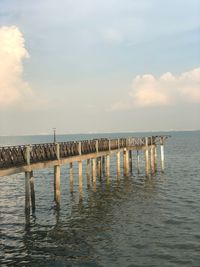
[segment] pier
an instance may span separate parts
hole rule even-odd
[[[48,168],[54,168],[54,198],[56,205],[60,206],[61,195],[60,191],[61,183],[60,185],[61,165],[70,164],[70,175],[69,175],[71,191],[73,190],[73,163],[78,161],[78,169],[79,189],[82,190],[83,182],[83,161],[86,161],[86,170],[88,180],[92,179],[93,183],[96,183],[96,178],[104,175],[109,178],[110,174],[110,157],[114,155],[116,156],[116,174],[119,178],[121,174],[121,157],[123,160],[123,175],[126,177],[132,173],[133,168],[133,151],[136,151],[136,155],[137,164],[134,168],[140,173],[140,153],[143,152],[145,157],[145,177],[154,176],[158,169],[157,154],[158,153],[157,148],[160,147],[161,171],[164,172],[164,144],[168,136],[162,136],[140,137],[136,137],[113,139],[108,139],[106,138],[80,141],[60,142],[41,144],[24,145],[0,147],[0,177],[7,176],[18,173],[25,173],[25,212],[30,214],[30,208],[34,212],[36,208],[35,202],[34,175],[34,170]]]

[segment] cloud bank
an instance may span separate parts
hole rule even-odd
[[[125,110],[134,108],[139,107],[144,107],[167,106],[180,104],[187,103],[200,103],[200,68],[195,68],[195,69],[182,73],[179,75],[174,75],[170,72],[165,73],[157,78],[151,74],[139,75],[134,78],[132,82],[131,90],[129,93],[130,99],[126,102],[116,102],[111,106],[111,110]]]
[[[183,73],[178,76],[176,76],[169,72],[163,74],[161,77],[157,78],[150,74],[145,75],[141,76],[136,76],[132,83],[132,89],[130,95],[132,98],[135,105],[139,106],[143,106],[168,105],[175,104],[179,102],[193,102],[200,103],[200,68],[197,68],[190,71]]]
[[[0,108],[9,107],[15,105],[22,102],[25,99],[32,96],[32,91],[29,85],[23,78],[23,59],[28,58],[29,56],[24,43],[25,41],[22,34],[19,29],[15,26],[9,27],[0,27]]]

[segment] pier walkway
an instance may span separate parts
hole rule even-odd
[[[157,170],[157,146],[160,146],[161,169],[164,173],[164,142],[168,136],[162,136],[140,137],[135,137],[115,139],[108,139],[106,138],[89,140],[53,143],[12,146],[0,147],[0,177],[25,172],[25,211],[29,213],[30,207],[34,212],[35,208],[35,197],[33,171],[39,169],[54,167],[54,197],[56,204],[60,204],[60,166],[66,164],[70,164],[70,175],[72,172],[73,162],[78,162],[79,176],[79,187],[82,188],[82,163],[85,159],[87,162],[87,175],[92,178],[94,183],[96,180],[96,176],[101,176],[102,172],[105,173],[109,178],[110,174],[110,157],[112,154],[116,154],[116,167],[117,175],[120,176],[120,155],[122,152],[123,158],[123,166],[124,176],[128,176],[132,169],[132,151],[137,150],[137,164],[139,167],[139,150],[144,151],[145,157],[145,175],[149,177],[149,172],[152,176]]]

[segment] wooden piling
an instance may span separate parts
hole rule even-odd
[[[60,196],[61,198],[60,189],[60,167],[61,166],[57,165],[55,166],[54,167],[54,199],[57,205],[61,204],[60,203]]]
[[[132,150],[129,150],[129,171],[132,175],[133,168],[132,159]]]
[[[126,166],[126,150],[124,147],[123,152],[123,173],[125,177],[127,173]]]
[[[31,157],[30,156],[31,149],[31,145],[26,145],[25,150],[26,152],[25,153],[26,161],[27,165],[30,165],[31,158],[30,160]]]
[[[117,177],[120,177],[120,150],[118,150],[116,154],[117,166]]]
[[[153,146],[153,141],[151,136],[151,140],[150,153],[150,165],[151,175],[155,174],[154,173],[154,161]]]
[[[160,138],[160,142],[161,156],[161,167],[163,174],[164,172],[164,138],[162,137]]]
[[[74,163],[70,162],[70,191],[72,194],[73,190],[73,164]]]
[[[60,165],[56,165],[55,167],[54,165],[54,199],[57,205],[60,205],[60,196],[61,198],[60,191]],[[58,161],[60,158],[60,147],[59,143],[55,143],[56,145],[56,154]]]
[[[127,172],[126,167],[126,149],[123,149],[123,173],[125,177]]]
[[[31,206],[30,202],[30,198],[32,201],[31,194],[31,181],[30,183],[31,179],[32,173],[31,171],[27,171],[26,173],[25,171],[25,212],[28,216],[30,212],[30,206]],[[30,145],[26,145],[25,150],[25,156],[27,165],[30,165],[30,157],[31,147]]]
[[[96,182],[96,160],[94,157],[92,160],[92,178],[93,182]]]
[[[25,172],[25,213],[28,213],[26,214],[30,213],[30,184],[31,172]]]
[[[128,176],[130,171],[129,170],[129,152],[127,148],[126,151],[126,172],[127,170],[126,176]]]
[[[80,156],[82,153],[82,149],[81,142],[78,142],[78,152]]]
[[[30,174],[30,184],[31,198],[31,204],[32,210],[34,213],[35,209],[35,195],[34,184],[34,180],[33,171],[31,171]]]
[[[96,145],[95,143],[96,149],[96,153],[98,153],[98,140],[96,140]]]
[[[124,172],[124,176],[128,176],[129,172],[129,154],[127,148],[124,148],[123,153],[123,162]]]
[[[145,140],[145,169],[146,177],[150,176],[149,175],[149,159],[148,144],[148,137],[146,137]]]
[[[104,177],[105,175],[106,171],[106,167],[105,160],[106,162],[105,157],[106,156],[102,156],[102,173]]]
[[[137,167],[138,175],[140,172],[140,157],[138,149],[137,151]]]
[[[83,180],[82,173],[82,161],[80,161],[78,162],[79,176],[79,189],[82,189],[82,178]]]
[[[87,175],[90,180],[90,159],[87,159]]]

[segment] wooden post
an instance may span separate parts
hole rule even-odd
[[[111,149],[111,140],[109,140],[108,146],[109,148],[109,152]]]
[[[25,172],[25,213],[29,214],[30,212],[30,182],[31,172]]]
[[[140,160],[139,151],[137,149],[137,165],[138,175],[140,172]]]
[[[54,165],[54,199],[57,205],[60,205],[60,196],[61,198],[60,193],[60,165],[56,165],[55,167]],[[60,150],[59,143],[56,143],[56,154],[58,161],[60,158]]]
[[[26,145],[25,150],[26,148],[26,161],[27,165],[30,165],[31,158],[30,160],[31,157],[30,155],[31,149],[31,145]]]
[[[148,153],[149,155],[148,150],[148,137],[146,137],[145,140],[145,167],[146,177],[150,176],[149,175],[149,157]]]
[[[57,205],[61,204],[60,203],[60,196],[61,198],[60,193],[60,167],[61,166],[57,165],[55,166],[54,167],[54,199]]]
[[[117,177],[120,177],[120,150],[118,150],[116,154],[117,164]]]
[[[92,176],[93,182],[96,182],[96,161],[94,157],[92,160]]]
[[[31,171],[30,174],[30,184],[31,198],[31,204],[32,210],[34,213],[35,209],[35,195],[34,184],[34,180],[33,171]]]
[[[96,140],[96,153],[98,153],[98,140]]]
[[[124,175],[125,177],[127,173],[126,166],[126,148],[124,148],[123,151],[123,169]]]
[[[31,190],[30,185],[31,175],[32,175],[31,171],[27,171],[26,173],[25,171],[25,212],[28,216],[30,213],[30,196],[31,198],[30,193]],[[30,165],[30,156],[31,146],[29,145],[27,145],[25,149],[26,150],[25,154],[26,160],[27,165]]]
[[[109,182],[110,178],[109,180],[110,176],[110,154],[109,154],[107,154],[106,157],[106,163],[107,177],[107,182]],[[111,140],[109,140],[109,145],[108,143],[109,147],[109,153],[110,153],[111,149]]]
[[[60,147],[59,143],[55,143],[56,145],[56,154],[58,161],[60,158]]]
[[[80,161],[78,162],[79,170],[79,191],[82,191],[82,161]]]
[[[73,190],[73,164],[74,163],[70,162],[70,191],[72,194]]]
[[[164,172],[164,138],[162,137],[160,138],[160,142],[161,156],[161,167],[163,174]]]
[[[106,167],[105,160],[106,162],[105,157],[106,156],[102,156],[102,171],[104,177],[105,175],[106,171]]]
[[[78,166],[79,180],[79,202],[81,202],[83,198],[83,183],[82,179],[83,181],[82,172],[82,161],[80,161],[78,162]]]
[[[127,148],[126,151],[126,158],[125,156],[126,160],[126,172],[127,170],[126,176],[130,175],[129,174],[129,153]]]
[[[82,153],[81,146],[81,142],[78,143],[78,147],[79,155],[83,154]]]
[[[132,150],[129,150],[129,168],[131,175],[132,173],[132,166],[133,168],[132,161]]]
[[[151,136],[151,140],[150,155],[150,165],[151,175],[153,175],[154,171],[154,162],[153,147],[153,140]]]
[[[107,164],[106,168],[107,166],[107,177],[110,177],[110,155],[107,155],[106,158],[106,166]]]
[[[129,172],[129,153],[127,148],[124,148],[123,153],[123,163],[124,167],[123,165],[124,169],[124,176],[128,176]]]

